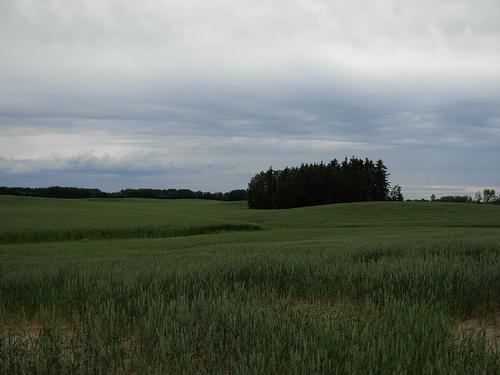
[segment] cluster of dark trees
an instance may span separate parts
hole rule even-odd
[[[247,200],[247,191],[243,189],[235,190],[223,193],[218,192],[214,193],[198,191],[194,191],[187,189],[127,189],[116,192],[104,192],[98,189],[90,188],[64,187],[55,186],[43,188],[11,187],[0,187],[0,195],[29,196],[36,197],[59,198],[130,198],[134,197],[139,198],[168,199],[203,199],[228,201]]]
[[[212,192],[193,191],[189,189],[126,189],[116,193],[110,193],[112,194],[116,194],[120,197],[125,198],[135,197],[140,198],[173,199],[200,199],[213,200],[230,201],[247,200],[247,191],[244,189],[238,189],[223,193],[219,192],[211,193]]]
[[[0,195],[26,196],[54,198],[101,198],[108,197],[108,193],[103,192],[99,189],[89,188],[65,187],[56,186],[40,188],[18,187],[2,187],[0,189]]]
[[[248,207],[253,208],[265,209],[278,208],[287,208],[346,202],[397,200],[403,200],[401,189],[397,184],[390,192],[390,185],[388,179],[389,174],[382,160],[374,161],[353,157],[340,162],[335,159],[327,164],[322,163],[303,164],[299,167],[288,167],[282,170],[269,169],[256,174],[251,180],[248,187]]]

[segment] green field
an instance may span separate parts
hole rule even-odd
[[[244,202],[127,199],[93,200],[67,200],[0,196],[0,372],[7,374],[100,374],[392,374],[500,374],[500,206],[469,204],[398,202],[375,202],[331,205],[283,210],[248,210]]]

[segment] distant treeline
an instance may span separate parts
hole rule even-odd
[[[443,196],[439,198],[433,200],[431,201],[444,202],[465,203],[469,203],[473,202],[472,197],[470,196],[464,195],[466,196]]]
[[[142,198],[165,199],[201,199],[228,201],[247,200],[247,191],[243,189],[235,190],[223,193],[218,192],[214,193],[198,191],[194,191],[187,189],[127,189],[110,193],[101,191],[101,189],[53,186],[44,188],[12,187],[0,187],[0,195],[28,196],[35,197],[60,198],[72,199],[83,198]]]
[[[248,187],[248,207],[253,208],[267,209],[276,208],[289,208],[334,203],[368,201],[403,200],[401,189],[397,184],[390,192],[390,185],[388,179],[389,174],[382,160],[374,161],[352,157],[341,162],[335,159],[327,164],[322,163],[303,164],[299,167],[288,167],[282,170],[276,170],[270,169],[256,174],[251,180]]]
[[[479,191],[475,193],[474,197],[467,195],[447,196],[443,196],[437,199],[434,193],[431,197],[431,202],[445,202],[468,203],[475,203],[496,204],[500,204],[500,197],[496,195],[496,191],[493,189],[484,189],[483,192]]]

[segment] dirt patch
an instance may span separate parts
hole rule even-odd
[[[12,344],[18,344],[22,343],[27,345],[27,349],[32,349],[37,345],[44,334],[53,335],[52,328],[45,326],[39,322],[35,321],[24,321],[21,323],[17,321],[7,321],[0,330],[0,339],[5,340]],[[69,345],[76,334],[74,327],[68,324],[64,324],[59,328],[61,333],[62,341],[63,345]]]
[[[472,318],[458,322],[457,327],[457,335],[459,339],[462,339],[469,336],[484,336],[488,347],[496,351],[500,352],[500,314],[490,317]]]
[[[0,331],[0,338],[12,344],[23,342],[27,344],[28,348],[33,348],[37,343],[41,335],[43,329],[43,325],[37,322],[27,322],[21,325],[14,322],[6,322]]]

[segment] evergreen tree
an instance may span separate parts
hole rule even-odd
[[[368,159],[361,159],[353,157],[349,159],[345,158],[341,164],[335,159],[326,165],[322,162],[315,164],[303,164],[299,166],[276,171],[271,168],[267,171],[258,173],[251,179],[248,188],[248,204],[250,208],[287,208],[332,203],[377,200],[387,200],[389,196],[388,170],[380,159],[375,163]]]
[[[388,199],[389,190],[389,186],[388,179],[389,174],[386,167],[381,159],[379,159],[376,164],[374,173],[375,179],[374,183],[376,200],[382,201]]]

